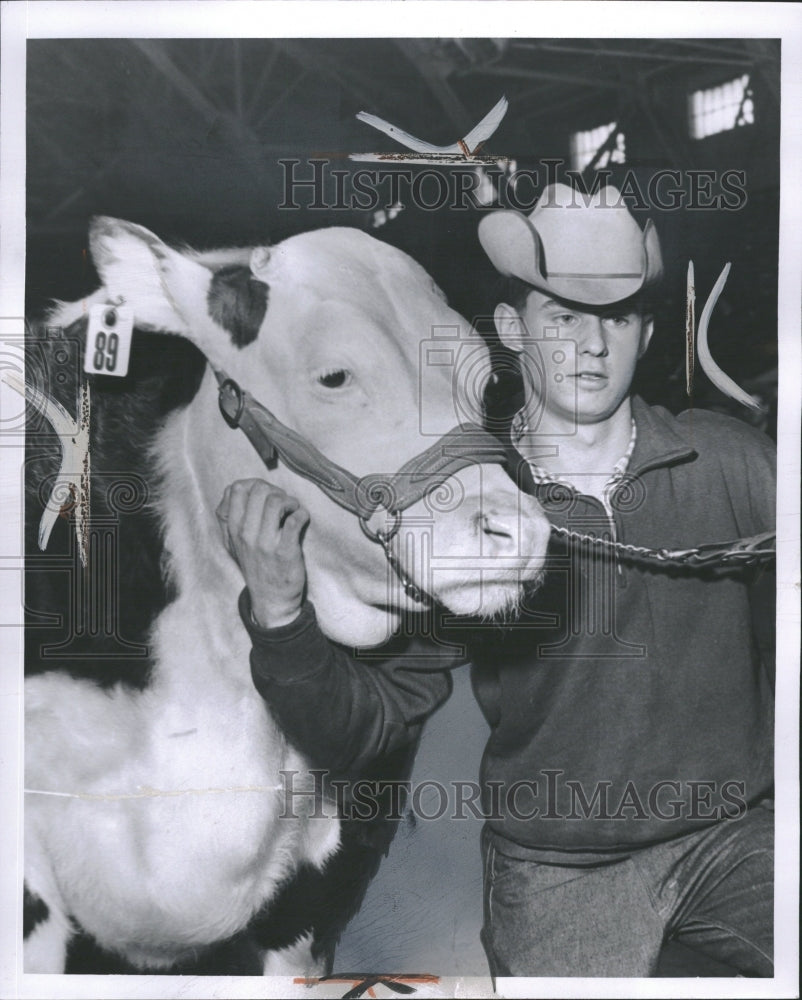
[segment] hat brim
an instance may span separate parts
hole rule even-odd
[[[658,236],[650,220],[643,232],[643,269],[637,274],[552,274],[546,277],[541,270],[542,246],[537,231],[526,216],[514,210],[499,210],[485,215],[479,223],[478,232],[480,242],[494,266],[501,274],[518,278],[544,293],[575,303],[598,306],[608,305],[628,299],[659,279],[662,274],[662,265]]]

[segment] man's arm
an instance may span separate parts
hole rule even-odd
[[[315,762],[342,773],[358,773],[376,757],[416,742],[425,719],[451,694],[451,680],[447,670],[465,661],[459,649],[418,638],[406,639],[360,655],[329,640],[319,628],[313,606],[302,600],[306,575],[300,540],[309,516],[295,499],[259,479],[236,482],[226,489],[218,513],[225,544],[241,568],[247,584],[239,599],[240,614],[252,640],[251,671],[255,685],[268,704],[272,715],[295,746]]]
[[[269,705],[271,713],[295,746],[314,761],[341,773],[358,773],[378,756],[416,742],[425,720],[451,693],[451,679],[446,669],[464,661],[449,647],[439,647],[422,639],[413,639],[384,650],[382,659],[360,659],[359,655],[330,641],[320,630],[312,603],[306,602],[297,618],[289,624],[273,629],[260,628],[250,616],[250,600],[247,588],[240,596],[240,613],[252,640],[250,660],[254,684]]]

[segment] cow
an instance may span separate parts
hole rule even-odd
[[[282,813],[282,773],[309,776],[308,765],[272,720],[249,672],[249,639],[236,610],[244,578],[226,551],[215,516],[225,487],[236,479],[264,477],[299,498],[312,515],[304,541],[309,593],[324,632],[348,646],[375,646],[433,599],[455,613],[492,615],[516,604],[522,584],[538,577],[545,559],[548,525],[538,504],[520,492],[497,460],[445,463],[400,513],[395,511],[396,538],[382,529],[389,501],[374,500],[359,517],[281,452],[268,470],[260,453],[240,430],[231,430],[220,416],[221,382],[251,397],[285,431],[350,475],[353,482],[394,483],[386,477],[426,450],[465,416],[454,401],[479,399],[490,372],[487,352],[428,274],[406,254],[353,228],[330,228],[299,234],[273,246],[200,253],[170,246],[142,226],[102,217],[90,229],[90,251],[103,285],[87,301],[57,305],[47,324],[85,338],[87,312],[95,304],[126,305],[134,311],[136,343],[147,344],[159,363],[132,353],[134,380],[92,379],[90,417],[91,525],[117,505],[119,627],[106,646],[88,634],[69,660],[41,657],[41,632],[28,628],[25,821],[26,972],[74,971],[77,942],[89,943],[131,971],[180,971],[193,956],[216,955],[207,971],[238,971],[219,955],[230,942],[249,940],[249,965],[266,975],[321,971],[329,967],[336,934],[360,900],[343,895],[333,924],[320,918],[316,903],[334,878],[338,892],[351,883],[349,845],[341,843],[341,824],[329,801]],[[54,473],[54,455],[37,453],[28,462],[28,523],[35,522],[42,503],[42,482]],[[37,621],[53,607],[53,582],[41,571],[28,575],[28,607]],[[119,514],[119,499],[114,501],[114,472],[125,473],[143,496],[137,509]],[[142,639],[143,657],[119,657],[120,629]],[[440,362],[421,365],[422,345],[435,331]],[[447,360],[468,344],[470,364]],[[361,864],[375,872],[378,858],[363,851]],[[72,567],[83,580],[96,563]],[[56,527],[67,538],[68,524],[62,516]],[[51,604],[36,595],[51,586]]]

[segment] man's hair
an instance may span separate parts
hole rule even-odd
[[[514,276],[503,276],[498,279],[494,286],[493,293],[493,304],[505,303],[522,315],[530,293],[535,290],[534,286],[523,280]],[[625,305],[627,309],[639,312],[644,317],[652,316],[654,309],[653,295],[651,288],[640,291],[622,303],[618,303],[614,305]],[[584,306],[578,303],[576,308],[593,310],[607,307]]]
[[[534,290],[534,286],[512,275],[498,278],[493,289],[493,305],[504,302],[520,313],[524,311],[529,294]]]

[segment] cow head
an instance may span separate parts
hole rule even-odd
[[[185,336],[284,422],[331,460],[357,476],[392,473],[466,416],[459,403],[473,400],[475,422],[482,390],[490,370],[487,348],[451,308],[428,274],[405,254],[352,228],[323,229],[293,237],[275,246],[206,255],[172,249],[144,228],[108,218],[93,222],[90,247],[109,301],[122,299],[133,308],[138,327]],[[263,477],[295,495],[312,513],[304,543],[311,597],[326,633],[339,640],[367,644],[382,642],[402,609],[414,607],[389,569],[381,547],[364,536],[357,518],[282,464],[268,472],[242,433],[228,430],[217,411],[215,382],[209,372],[196,398],[182,416],[182,461],[188,463],[187,514],[210,527],[225,485],[238,478]],[[412,579],[457,614],[493,614],[516,602],[522,582],[540,574],[549,528],[537,503],[519,492],[499,465],[477,465],[462,470],[405,512],[396,542],[398,559]]]

